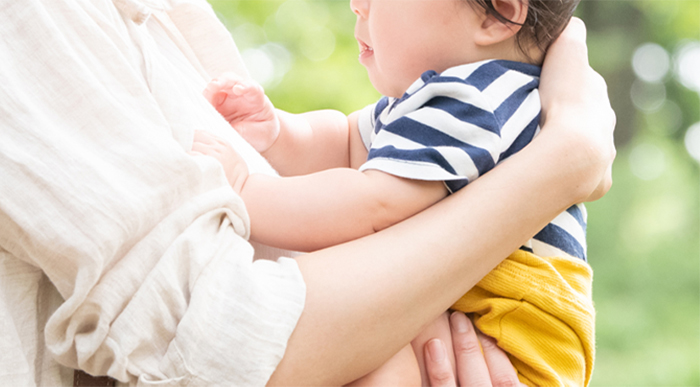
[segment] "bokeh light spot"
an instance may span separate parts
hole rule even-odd
[[[667,168],[666,156],[663,150],[656,145],[649,143],[642,143],[635,146],[629,154],[629,160],[631,172],[637,177],[647,181],[655,179],[661,176]]]
[[[671,100],[666,100],[662,107],[657,111],[646,115],[648,127],[651,131],[660,135],[665,136],[675,133],[680,129],[682,124],[684,115],[683,112],[677,103]]]
[[[685,135],[685,146],[689,154],[696,160],[700,163],[700,122],[699,122],[692,125],[687,131]]]
[[[659,45],[654,43],[645,43],[636,49],[632,58],[632,64],[635,74],[641,79],[647,82],[659,82],[665,77],[669,70],[670,66],[670,60],[669,55],[665,49]]]
[[[675,55],[676,73],[681,83],[688,88],[695,91],[700,92],[700,42],[692,41],[682,45]]]
[[[273,61],[264,50],[255,48],[246,50],[241,53],[242,58],[251,75],[251,77],[264,87],[268,86],[274,78],[275,72],[275,67]]]
[[[654,112],[660,109],[663,105],[666,99],[666,88],[664,84],[659,82],[653,83],[642,81],[638,79],[634,82],[630,91],[631,98],[633,103],[636,108],[644,112]]]
[[[320,27],[315,29],[307,31],[304,35],[303,41],[301,43],[301,51],[307,58],[313,61],[321,61],[326,59],[335,51],[336,41],[334,33],[327,28],[323,27]]]
[[[237,27],[231,32],[238,47],[244,49],[258,46],[266,42],[267,40],[265,32],[260,26],[252,23],[243,23]]]

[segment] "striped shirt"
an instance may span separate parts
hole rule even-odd
[[[361,136],[369,152],[367,161],[360,167],[360,171],[373,169],[404,178],[431,181],[443,181],[451,194],[462,188],[529,143],[538,132],[541,107],[538,91],[540,68],[534,65],[502,60],[490,60],[457,66],[438,74],[434,71],[426,71],[399,99],[386,97],[364,109],[360,115],[358,125]],[[560,215],[522,248],[541,256],[558,256],[567,255],[586,260],[586,245],[585,240],[586,208],[580,204],[572,207]]]

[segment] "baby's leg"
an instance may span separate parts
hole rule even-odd
[[[447,354],[453,367],[453,371],[455,371],[455,363],[454,352],[452,344],[452,338],[449,320],[450,312],[445,312],[435,320],[412,341],[412,345],[417,359],[423,386],[429,386],[429,380],[427,376],[424,357],[424,348],[427,342],[434,338],[439,338],[445,343]]]
[[[413,349],[411,345],[407,345],[379,368],[359,379],[352,382],[347,386],[374,386],[378,387],[389,386],[404,386],[409,387],[414,386],[416,387],[421,386],[421,376]]]

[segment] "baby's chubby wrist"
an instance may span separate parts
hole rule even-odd
[[[280,136],[281,124],[277,109],[273,109],[270,119],[265,123],[264,128],[260,128],[254,132],[250,132],[244,137],[249,144],[258,152],[262,154],[270,150],[277,142]]]

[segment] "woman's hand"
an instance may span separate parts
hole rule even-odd
[[[573,18],[559,37],[550,47],[545,58],[539,90],[543,109],[542,116],[543,132],[560,128],[568,128],[557,132],[564,135],[574,135],[574,141],[589,152],[588,161],[598,164],[593,170],[599,170],[599,178],[597,186],[592,187],[584,201],[599,200],[612,186],[611,167],[616,153],[613,141],[613,132],[616,120],[615,114],[610,105],[606,84],[602,77],[589,66],[586,42],[586,29],[584,24],[579,18]]]
[[[457,382],[454,373],[446,352],[444,343],[438,339],[430,340],[425,347],[426,368],[431,386],[436,387],[448,387],[457,386],[458,380],[460,386],[521,386],[514,369],[506,354],[497,346],[493,340],[476,332],[470,320],[462,312],[454,312],[450,317],[457,372]]]

